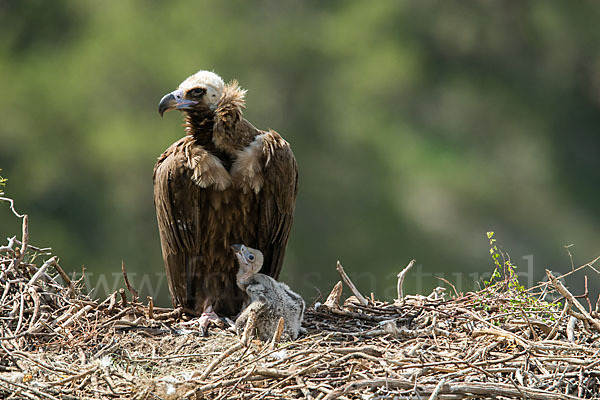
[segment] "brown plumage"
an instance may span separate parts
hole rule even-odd
[[[245,92],[234,82],[227,85],[214,73],[201,71],[187,78],[174,92],[164,96],[159,105],[160,114],[172,109],[183,110],[186,136],[171,145],[159,158],[154,170],[154,197],[163,255],[173,305],[183,307],[189,312],[197,314],[213,309],[218,313],[232,316],[240,311],[246,295],[236,286],[236,274],[238,267],[230,246],[237,243],[244,243],[262,250],[265,258],[261,273],[277,278],[280,272],[292,223],[297,189],[297,172],[296,161],[288,143],[277,132],[258,130],[242,116]]]

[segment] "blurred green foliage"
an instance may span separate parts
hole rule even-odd
[[[152,200],[152,170],[156,157],[183,133],[179,114],[170,113],[160,120],[156,108],[160,97],[200,68],[214,70],[226,80],[237,79],[248,92],[246,117],[258,127],[276,129],[292,144],[300,168],[300,188],[295,221],[282,278],[309,298],[329,290],[336,280],[335,261],[339,258],[361,289],[386,298],[395,295],[395,275],[413,257],[421,266],[405,284],[410,289],[425,292],[440,283],[429,274],[443,275],[451,281],[464,280],[463,290],[472,289],[473,281],[492,269],[485,232],[493,228],[522,272],[523,256],[531,255],[536,279],[541,278],[545,267],[563,269],[571,266],[563,245],[572,243],[576,264],[597,256],[600,228],[599,183],[600,67],[600,4],[586,0],[575,5],[567,2],[385,1],[160,1],[7,0],[0,3],[0,166],[9,181],[6,192],[15,199],[18,211],[30,213],[31,242],[52,247],[66,270],[75,271],[85,265],[92,280],[108,273],[108,287],[124,259],[134,284],[147,272],[152,285],[163,268]],[[0,211],[0,236],[11,236],[19,232],[19,223],[4,206]],[[169,302],[164,281],[159,302]]]

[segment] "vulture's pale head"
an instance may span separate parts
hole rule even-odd
[[[174,109],[187,111],[208,109],[214,111],[223,93],[225,85],[221,77],[212,72],[202,70],[192,75],[182,82],[176,90],[165,95],[160,101],[158,109],[161,116],[166,112]]]
[[[259,250],[248,247],[242,244],[231,245],[232,249],[235,253],[239,266],[239,270],[236,276],[237,283],[243,290],[251,278],[259,272],[263,264],[263,254]]]

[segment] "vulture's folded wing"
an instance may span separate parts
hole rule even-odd
[[[260,205],[260,212],[257,236],[258,248],[263,252],[264,260],[261,272],[277,279],[281,269],[293,220],[297,192],[298,176],[296,161],[288,143],[277,133],[273,131],[263,133],[263,159],[264,165],[263,169],[264,181],[259,197]]]
[[[198,226],[198,188],[191,178],[191,171],[185,164],[185,154],[184,149],[187,137],[173,144],[159,159],[154,169],[154,198],[164,261],[167,272],[167,277],[169,288],[176,306],[186,306],[192,292],[188,286],[191,282],[190,273],[199,273],[194,268],[197,248],[196,244],[199,240],[200,230]]]

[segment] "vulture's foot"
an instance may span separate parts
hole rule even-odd
[[[224,323],[219,317],[213,310],[211,305],[207,305],[204,309],[202,314],[199,320],[200,332],[202,336],[208,336],[209,327],[211,323],[217,326],[222,328],[224,327]]]

